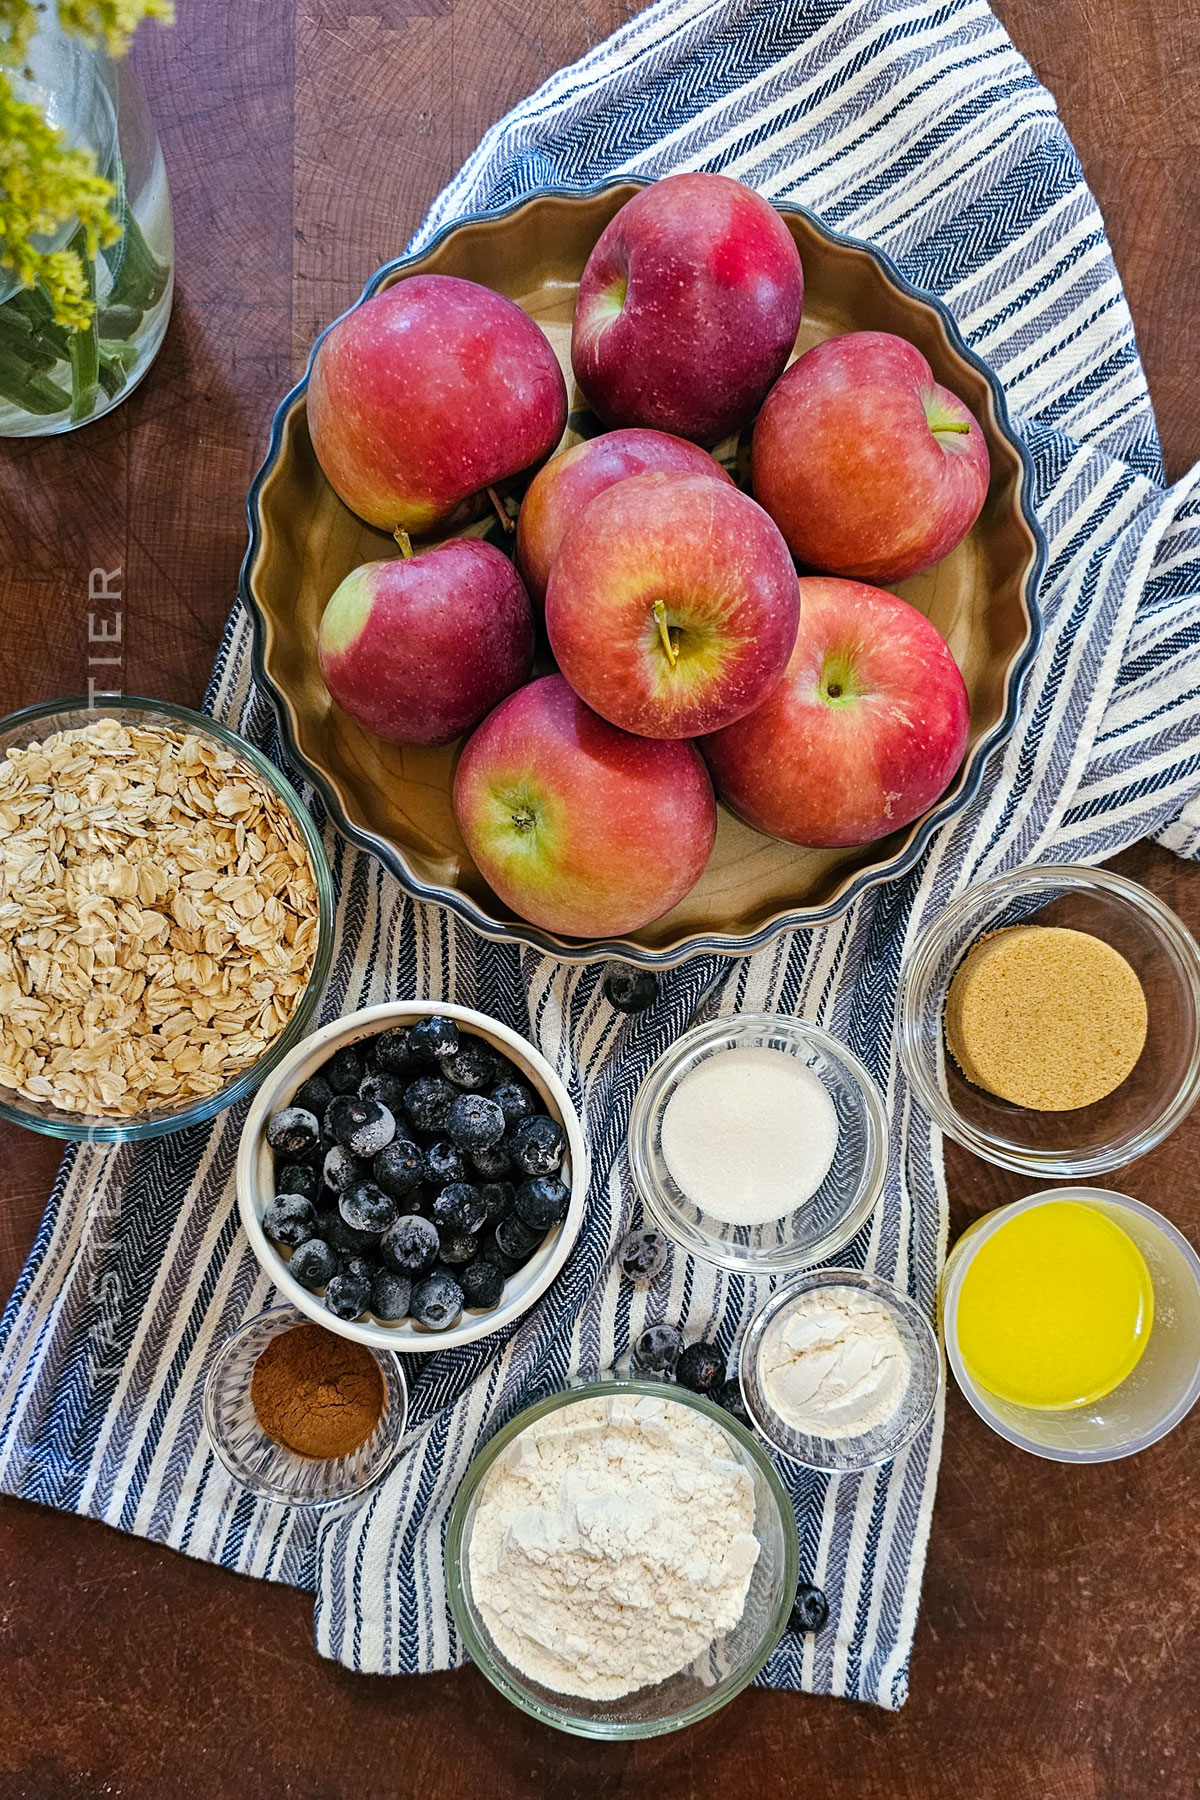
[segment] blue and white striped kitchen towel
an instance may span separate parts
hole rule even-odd
[[[797,1012],[831,1027],[870,1065],[887,1096],[895,1133],[885,1200],[849,1254],[906,1286],[931,1310],[948,1221],[940,1142],[898,1071],[890,1025],[900,962],[922,923],[981,874],[1039,860],[1097,861],[1149,832],[1185,856],[1200,852],[1200,486],[1196,471],[1168,492],[1133,331],[1101,222],[1055,108],[982,0],[662,0],[497,125],[434,208],[416,242],[452,219],[547,185],[584,187],[617,170],[723,169],[774,197],[799,199],[841,230],[882,243],[910,280],[942,294],[971,344],[997,368],[1036,468],[1037,507],[1049,541],[1044,634],[1015,735],[991,763],[979,800],[942,832],[910,878],[867,896],[838,922],[727,965],[719,1006]],[[613,1246],[636,1215],[621,1145],[640,1076],[682,1025],[717,965],[702,960],[673,975],[653,1010],[632,1022],[612,1013],[590,971],[484,942],[433,908],[412,905],[373,861],[326,833],[338,889],[338,948],[325,1017],[389,996],[421,993],[475,1004],[525,1030],[569,1081],[592,1140],[596,1173],[587,1227],[558,1285],[510,1338],[430,1358],[413,1399],[433,1428],[357,1511],[319,1524],[252,1501],[227,1480],[206,1446],[198,1402],[207,1361],[230,1329],[272,1297],[236,1223],[232,1175],[240,1116],[138,1149],[81,1148],[67,1156],[43,1229],[2,1326],[0,1482],[6,1491],[91,1515],[241,1571],[314,1587],[319,1649],[357,1669],[402,1672],[447,1667],[462,1657],[446,1604],[441,1545],[447,1509],[476,1445],[529,1394],[610,1364],[647,1318],[668,1315],[732,1351],[756,1294],[748,1282],[676,1259],[669,1292],[636,1295],[612,1275]],[[762,1676],[767,1683],[902,1704],[943,1428],[940,1418],[894,1467],[838,1481],[790,1473],[805,1573],[829,1592],[833,1622],[814,1639],[785,1638]],[[270,711],[251,683],[248,620],[233,612],[210,692],[211,709],[272,751]]]

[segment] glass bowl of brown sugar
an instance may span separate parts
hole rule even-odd
[[[292,1306],[280,1306],[256,1315],[232,1334],[215,1355],[206,1379],[203,1401],[204,1422],[215,1454],[230,1474],[256,1497],[296,1507],[325,1508],[353,1499],[380,1478],[397,1455],[407,1422],[408,1394],[401,1361],[394,1353],[351,1341],[318,1326]]]

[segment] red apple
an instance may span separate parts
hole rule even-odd
[[[318,658],[326,684],[337,705],[375,736],[402,744],[446,744],[469,729],[528,678],[533,659],[534,629],[529,599],[511,563],[498,549],[477,539],[457,539],[410,557],[364,564],[345,577],[326,606],[319,631]]]
[[[838,847],[872,842],[920,817],[946,789],[961,764],[968,738],[969,713],[966,686],[944,639],[921,613],[894,595],[858,582],[813,576],[801,580],[802,608],[796,645],[782,681],[753,713],[704,741],[702,748],[720,795],[735,812],[766,834],[805,846]]]
[[[576,378],[596,413],[609,424],[651,426],[711,445],[748,422],[792,353],[803,310],[803,271],[797,247],[779,214],[758,194],[723,175],[700,172],[669,176],[640,191],[615,215],[599,237],[581,278],[572,339],[572,360]]]
[[[374,526],[420,535],[452,517],[485,490],[542,461],[563,435],[567,404],[564,379],[553,350],[539,326],[511,300],[474,282],[440,275],[420,275],[401,280],[354,308],[333,326],[319,345],[308,384],[307,418],[314,449],[328,480],[345,503]]]
[[[459,827],[479,871],[506,906],[524,918],[552,932],[589,939],[633,932],[669,910],[690,890],[704,869],[714,840],[717,811],[702,758],[692,744],[659,742],[625,734],[590,712],[559,675],[539,679],[502,702],[470,738],[457,765],[453,799]]]
[[[706,451],[686,440],[663,432],[640,429],[615,430],[573,446],[552,458],[535,476],[523,500],[518,520],[517,561],[534,605],[543,605],[550,569],[567,529],[596,495],[625,478],[649,472],[698,473],[729,483],[730,476]]]
[[[955,394],[935,382],[929,364],[913,345],[887,332],[856,332],[827,340],[803,354],[771,389],[754,427],[751,474],[755,495],[776,521],[798,561],[832,572],[880,582],[899,580],[933,566],[963,539],[977,518],[988,490],[989,462],[986,443],[976,420]]]
[[[702,475],[650,474],[628,478],[598,495],[566,534],[550,575],[545,616],[551,645],[563,675],[595,712],[626,730],[651,737],[684,738],[715,730],[753,710],[780,678],[796,638],[800,588],[786,545],[766,513],[737,488]]]

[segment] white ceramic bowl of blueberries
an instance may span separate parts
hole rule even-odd
[[[324,1027],[298,1045],[259,1090],[242,1131],[237,1170],[238,1205],[254,1253],[279,1290],[310,1318],[341,1335],[396,1352],[421,1353],[474,1341],[510,1324],[532,1306],[558,1275],[580,1230],[589,1177],[588,1156],[580,1122],[561,1079],[531,1044],[500,1022],[461,1006],[413,1000],[372,1006]]]

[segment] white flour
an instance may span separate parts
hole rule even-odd
[[[474,1597],[498,1647],[525,1676],[561,1694],[609,1701],[682,1671],[740,1620],[758,1551],[752,1479],[718,1428],[677,1402],[645,1396],[584,1399],[530,1426],[513,1441],[489,1473],[471,1532],[467,1562]]]
[[[766,1333],[759,1353],[759,1370],[765,1396],[772,1409],[793,1429],[806,1435],[835,1439],[861,1436],[885,1423],[900,1406],[911,1376],[911,1357],[888,1307],[859,1288],[841,1286],[815,1289],[799,1298],[792,1309],[781,1313]]]

